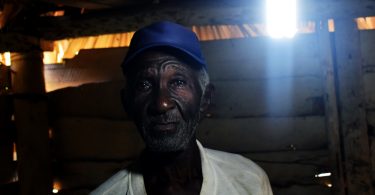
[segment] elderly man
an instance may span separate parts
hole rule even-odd
[[[128,53],[122,65],[126,79],[126,86],[122,93],[122,100],[125,109],[134,121],[145,143],[146,147],[139,160],[131,166],[120,171],[95,190],[91,194],[121,194],[136,195],[155,194],[160,195],[164,194],[177,195],[191,194],[212,195],[218,194],[223,195],[248,194],[257,195],[268,195],[272,194],[268,179],[264,171],[251,161],[238,155],[213,150],[204,148],[196,139],[196,129],[210,103],[213,88],[209,81],[206,64],[201,53],[198,39],[193,32],[186,28],[177,24],[169,22],[158,22],[145,27],[135,33],[130,45]]]

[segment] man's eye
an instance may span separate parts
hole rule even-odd
[[[172,86],[179,88],[185,87],[186,85],[186,81],[180,79],[176,79],[171,82]]]
[[[152,85],[149,81],[145,80],[141,81],[140,81],[137,86],[137,89],[143,91],[145,91],[151,88],[152,86]]]

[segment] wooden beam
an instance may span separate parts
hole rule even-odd
[[[336,18],[345,17],[350,18],[369,16],[375,16],[375,2],[370,0],[360,0],[362,1],[354,0],[303,0],[298,2],[298,18],[307,19],[321,19]]]
[[[233,4],[223,2],[215,3],[211,1],[206,3],[192,3],[170,4],[148,5],[140,7],[131,7],[126,9],[98,11],[77,16],[51,17],[43,17],[29,22],[35,24],[36,32],[38,32],[40,37],[53,40],[75,37],[114,33],[134,31],[142,26],[146,25],[155,21],[165,20],[169,20],[177,22],[187,26],[198,25],[229,24],[258,23],[264,23],[264,3],[261,1],[256,1],[251,3]],[[303,20],[319,18],[327,18],[348,16],[353,17],[375,15],[375,1],[317,1],[305,0],[299,3],[299,18]]]
[[[333,191],[335,195],[344,195],[344,179],[343,174],[341,148],[339,128],[339,123],[337,102],[337,98],[336,93],[337,93],[335,81],[336,77],[334,69],[334,57],[332,51],[331,36],[328,30],[328,20],[320,21],[318,19],[317,23],[321,22],[321,28],[318,28],[318,34],[320,57],[320,61],[323,72],[323,83],[325,96],[324,97],[325,112],[326,126],[328,137],[328,141],[330,153],[330,163],[333,181]]]
[[[342,139],[344,154],[344,169],[346,177],[347,194],[368,195],[374,194],[371,176],[371,165],[369,149],[369,141],[365,110],[365,104],[363,92],[362,75],[362,62],[359,37],[359,33],[355,21],[351,18],[335,19],[335,41],[337,60],[338,95],[340,114],[340,122],[342,134]]]
[[[146,3],[150,4],[153,2],[149,0],[113,0],[109,1],[87,0],[45,0],[43,1],[51,2],[55,4],[79,8],[84,8],[85,10],[89,10],[106,9],[121,6],[126,6],[138,4],[146,4]]]
[[[40,33],[41,37],[48,39],[61,39],[69,37],[74,37],[94,35],[124,32],[134,31],[143,26],[151,23],[155,21],[166,20],[174,21],[188,26],[197,25],[222,24],[239,24],[249,20],[247,18],[253,18],[254,12],[258,12],[260,11],[250,7],[229,7],[221,5],[210,5],[197,6],[192,5],[180,6],[172,6],[152,5],[121,10],[108,10],[97,12],[84,14],[76,17],[60,17],[48,18],[50,17],[41,18],[39,21],[35,22]]]
[[[27,51],[40,47],[38,38],[32,36],[28,36],[17,33],[0,33],[0,52],[5,52],[9,51],[13,52],[18,51],[18,52]]]
[[[197,137],[206,147],[235,153],[266,152],[264,153],[279,151],[307,151],[321,149],[327,147],[326,132],[324,126],[324,117],[265,117],[263,118],[221,119],[204,119],[198,127],[197,133]],[[131,121],[83,117],[61,117],[52,123],[55,133],[55,138],[57,145],[57,155],[60,159],[73,160],[118,160],[133,159],[137,156],[144,146],[135,126]]]
[[[12,148],[14,141],[14,128],[11,128],[12,101],[10,97],[6,95],[2,94],[1,88],[0,91],[0,152],[1,156],[0,161],[0,183],[7,183],[11,181],[16,171],[13,160],[13,148]],[[5,71],[6,66],[0,65],[0,71]],[[1,79],[1,75],[0,74],[0,82],[4,80]]]
[[[25,35],[18,33],[0,33],[0,53],[5,52],[27,52],[35,50],[52,51],[53,49],[53,41],[47,41],[39,38],[35,36]]]
[[[14,105],[15,121],[17,132],[18,175],[19,179],[21,195],[29,195],[50,194],[52,185],[51,182],[51,170],[49,152],[48,126],[46,98],[27,98],[30,97],[43,97],[45,90],[43,74],[43,68],[42,55],[41,51],[35,51],[26,53],[12,53],[12,92],[19,95],[13,97],[19,97],[14,100]]]
[[[208,118],[203,120],[198,127],[197,133],[197,137],[206,147],[219,150],[235,153],[270,152],[292,150],[298,151],[305,150],[314,150],[326,148],[327,144],[326,136],[327,136],[324,126],[324,117],[316,116],[311,117],[264,117],[250,118],[228,119],[214,119]]]

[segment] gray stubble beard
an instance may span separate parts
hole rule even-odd
[[[168,134],[169,133],[154,135],[146,130],[147,129],[143,125],[139,128],[142,137],[145,143],[148,150],[155,152],[172,152],[185,150],[189,147],[189,143],[195,139],[195,135],[197,127],[199,123],[199,114],[191,121],[189,122],[184,122],[177,127],[177,132]]]

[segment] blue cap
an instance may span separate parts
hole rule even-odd
[[[138,55],[147,50],[152,49],[158,48],[163,49],[169,49],[170,51],[174,51],[190,59],[185,60],[191,60],[195,62],[195,64],[206,69],[206,63],[201,52],[199,41],[197,37],[194,32],[178,24],[166,21],[157,22],[142,28],[136,31],[131,41],[127,55],[124,60],[122,64],[123,70],[129,68],[129,62],[135,58]]]

